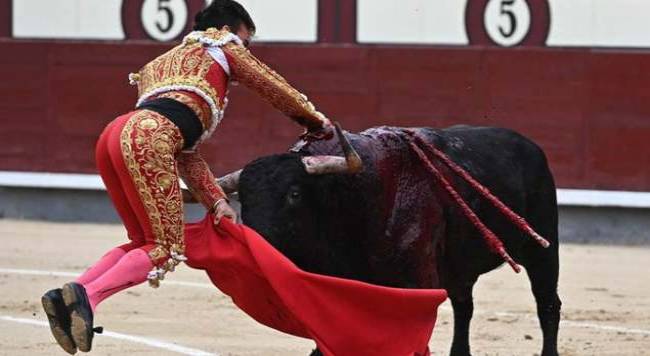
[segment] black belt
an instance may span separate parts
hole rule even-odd
[[[156,98],[143,103],[136,109],[144,109],[156,112],[164,116],[178,127],[184,140],[184,144],[183,149],[192,148],[203,132],[203,126],[197,114],[188,106],[176,100],[169,98]]]

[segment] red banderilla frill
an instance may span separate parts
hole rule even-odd
[[[464,214],[480,232],[491,250],[500,256],[518,273],[521,269],[519,265],[509,256],[502,242],[479,218],[439,170],[434,166],[425,153],[418,145],[426,147],[434,156],[440,159],[443,163],[467,182],[480,194],[485,198],[500,211],[518,228],[525,233],[529,235],[539,244],[545,248],[551,244],[536,232],[526,221],[526,220],[511,210],[485,187],[477,181],[466,171],[448,158],[445,154],[428,143],[411,131],[405,131],[412,138],[409,142],[410,147],[424,164],[425,168],[441,183],[443,187],[459,206]]]

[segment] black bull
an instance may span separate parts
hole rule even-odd
[[[303,155],[342,155],[338,139],[313,142],[296,153],[288,153],[259,158],[244,168],[238,181],[243,220],[299,266],[307,271],[353,279],[386,286],[410,288],[443,288],[448,291],[454,311],[454,334],[451,355],[469,355],[469,326],[473,311],[472,288],[479,276],[500,266],[503,259],[488,250],[482,237],[409,148],[407,136],[401,128],[381,127],[367,130],[359,134],[345,133],[363,160],[364,170],[356,174],[309,175],[301,161]],[[417,128],[415,132],[466,170],[514,211],[526,219],[534,229],[552,244],[545,250],[519,230],[473,189],[447,169],[440,169],[484,224],[499,236],[512,257],[526,268],[537,305],[537,311],[543,333],[543,355],[557,355],[557,336],[561,303],[556,291],[559,270],[556,192],[554,182],[543,151],[534,143],[513,131],[496,128],[458,126],[445,129]]]

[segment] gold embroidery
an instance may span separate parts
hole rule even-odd
[[[158,123],[155,120],[151,119],[144,119],[140,121],[138,125],[141,129],[149,130],[154,129],[158,127]]]
[[[125,163],[148,216],[157,247],[150,251],[149,255],[153,262],[158,264],[160,259],[175,253],[181,254],[184,252],[183,231],[182,201],[176,165],[175,156],[182,148],[183,140],[178,128],[160,114],[145,110],[134,114],[126,123],[121,133],[121,148]]]
[[[233,58],[233,79],[238,81],[255,91],[273,106],[300,124],[312,129],[317,129],[322,128],[327,120],[324,115],[316,111],[315,107],[306,97],[293,87],[282,77],[251,54],[245,47],[232,43],[228,43],[221,48]]]
[[[152,261],[157,261],[167,257],[169,253],[164,247],[160,246],[157,246],[149,252],[149,256]]]
[[[180,175],[192,194],[206,209],[211,210],[216,202],[226,195],[217,183],[208,165],[201,156],[199,152],[194,152],[183,152],[178,157],[178,166]]]
[[[219,97],[217,92],[205,78],[211,66],[216,64],[214,60],[207,52],[201,43],[190,43],[186,42],[173,48],[147,64],[141,69],[137,75],[129,76],[133,81],[137,82],[139,95],[141,97],[148,95],[158,89],[171,86],[187,86],[195,88],[202,92],[212,99],[215,103],[219,103]]]

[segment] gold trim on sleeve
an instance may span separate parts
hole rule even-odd
[[[249,50],[242,46],[231,42],[222,47],[225,53],[231,56],[233,63],[232,79],[238,81],[256,92],[266,101],[299,124],[307,127],[309,131],[321,129],[330,122],[322,113],[318,112],[306,96],[294,88],[280,75],[251,54]]]

